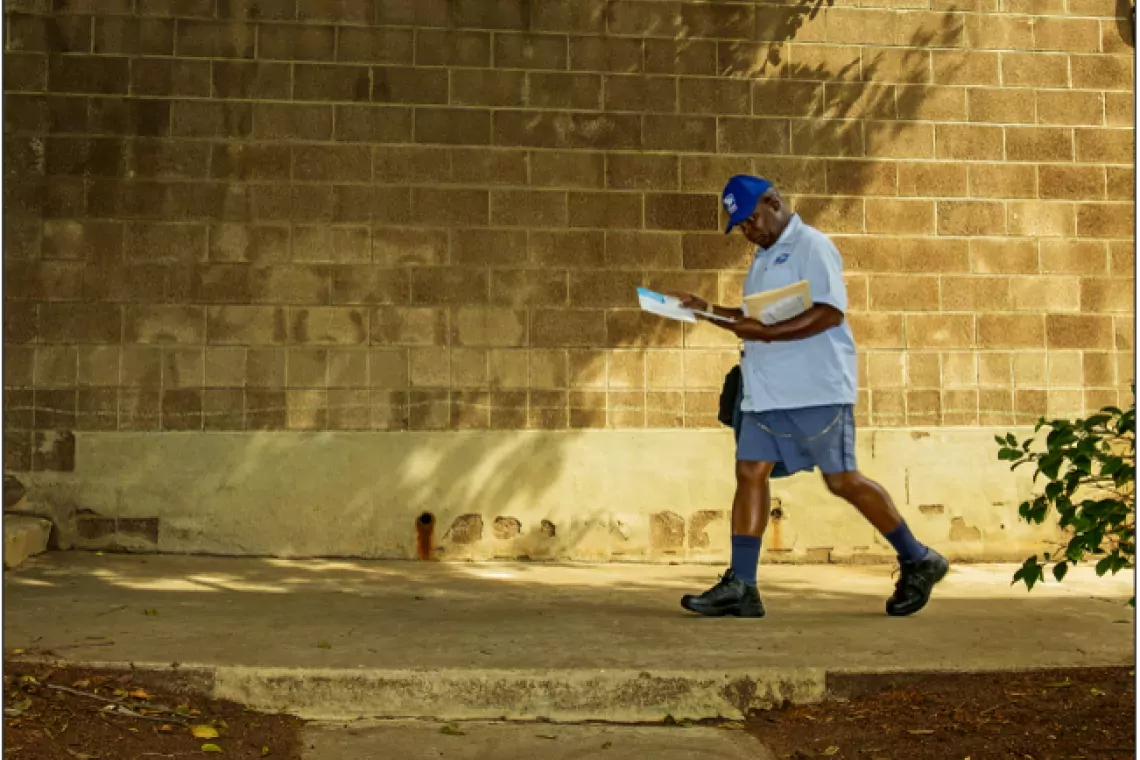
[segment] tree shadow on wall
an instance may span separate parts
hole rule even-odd
[[[151,551],[294,557],[426,558],[449,559],[590,556],[603,561],[649,531],[649,516],[612,498],[630,483],[655,474],[654,453],[629,440],[589,438],[582,428],[613,428],[613,396],[641,396],[642,402],[631,401],[620,430],[636,431],[653,411],[646,388],[608,390],[607,352],[598,352],[557,388],[450,392],[451,427],[444,423],[436,430],[199,432],[143,447],[138,436],[123,431],[103,450],[92,450],[80,435],[76,473],[40,472],[19,475],[29,488],[31,506],[60,525],[64,546]],[[614,309],[607,316],[639,318],[610,333],[610,347],[645,360],[643,348],[682,341],[680,324],[642,319],[638,311]],[[463,397],[465,420],[504,411],[489,405],[491,393],[518,397],[517,422],[504,430],[459,422],[456,398]],[[582,376],[598,378],[596,389],[579,391],[566,387]],[[683,407],[676,405],[674,423],[658,427],[683,427]],[[115,450],[118,441],[127,441],[128,449]]]
[[[894,182],[884,194],[877,185],[876,165],[868,159],[896,157],[897,144],[916,128],[916,120],[942,121],[940,108],[953,108],[953,104],[938,102],[939,95],[931,80],[930,49],[944,47],[960,37],[962,31],[948,12],[940,30],[917,30],[904,46],[871,50],[864,47],[860,56],[840,65],[828,62],[811,64],[795,60],[779,63],[778,78],[761,80],[753,109],[768,115],[793,119],[788,151],[793,157],[825,159],[829,164],[825,183],[792,181],[789,193],[820,195],[826,187],[827,196],[895,195]],[[774,65],[772,58],[763,56],[731,73],[735,76],[751,76]],[[957,61],[938,68],[942,81],[951,81],[962,64]],[[945,92],[956,94],[963,105],[965,96],[960,88],[947,87]],[[961,117],[947,117],[947,121],[961,121]],[[771,177],[780,186],[779,177]]]
[[[766,53],[760,60],[754,61],[755,66],[754,73],[763,74],[782,65],[785,57],[785,44],[795,39],[804,26],[816,20],[822,10],[826,7],[832,7],[835,0],[799,0],[789,7],[777,8],[757,7],[754,29],[754,37],[767,47]]]
[[[1117,28],[1122,40],[1129,46],[1134,48],[1136,43],[1136,13],[1134,0],[1117,0],[1116,13]]]

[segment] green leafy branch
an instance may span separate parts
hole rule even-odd
[[[1135,567],[1135,404],[1134,400],[1129,410],[1107,407],[1085,419],[1038,421],[1033,437],[1019,442],[1013,433],[995,439],[1000,446],[999,459],[1010,462],[1012,471],[1024,466],[1034,467],[1033,483],[1044,481],[1044,489],[1037,495],[1019,506],[1020,517],[1030,524],[1041,524],[1055,514],[1058,526],[1068,535],[1068,542],[1056,551],[1029,557],[1015,574],[1013,582],[1023,581],[1029,590],[1042,581],[1048,567],[1057,581],[1063,580],[1070,567],[1095,557],[1098,577]],[[1048,430],[1042,450],[1037,446],[1043,429]]]

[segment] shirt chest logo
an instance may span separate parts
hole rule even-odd
[[[785,264],[789,260],[790,252],[785,252],[776,257],[775,259],[765,264],[763,268],[763,272],[767,272],[778,266]]]

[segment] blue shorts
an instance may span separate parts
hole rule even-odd
[[[756,413],[744,412],[741,418],[736,457],[739,461],[773,462],[789,474],[817,468],[824,474],[836,474],[856,470],[853,405],[830,405],[826,406]]]

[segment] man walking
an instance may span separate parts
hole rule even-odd
[[[802,314],[769,326],[737,309],[713,305],[692,294],[681,298],[687,307],[729,318],[729,322],[711,321],[744,341],[742,419],[736,454],[736,489],[732,513],[732,566],[716,586],[700,595],[685,595],[681,606],[704,616],[764,617],[764,609],[756,585],[757,564],[770,509],[769,479],[777,465],[789,474],[819,468],[830,492],[852,504],[895,548],[902,570],[893,595],[886,601],[888,615],[909,616],[927,605],[933,586],[945,577],[949,568],[947,560],[915,539],[883,487],[857,472],[853,408],[856,401],[857,355],[852,333],[846,319],[847,297],[840,254],[828,238],[792,213],[776,188],[762,178],[739,175],[728,181],[721,198],[730,219],[726,234],[738,227],[757,251],[745,281],[744,297],[807,280],[813,305]]]

